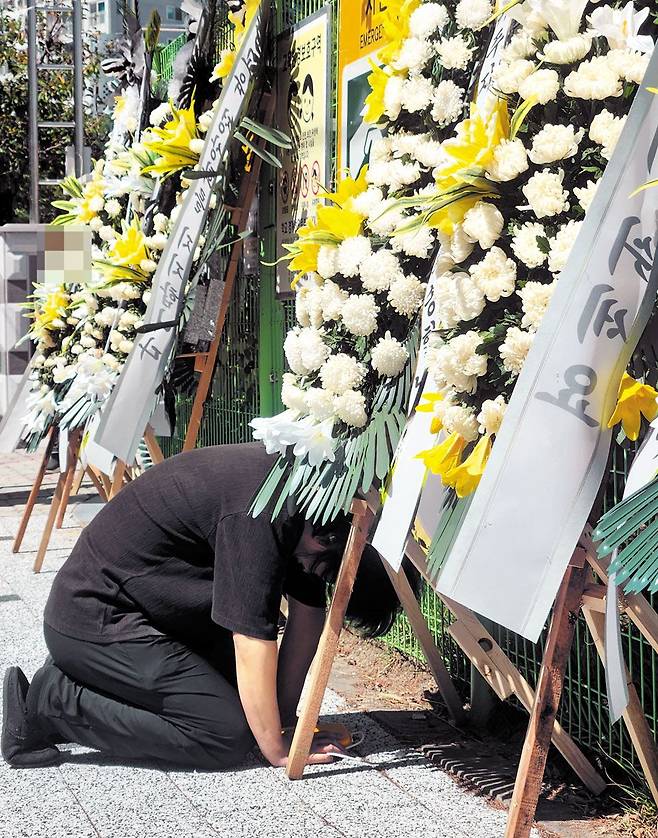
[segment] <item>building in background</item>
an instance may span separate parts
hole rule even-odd
[[[162,2],[155,0],[143,0],[139,4],[139,9],[142,25],[146,25],[150,18],[152,11],[157,10],[161,19],[161,43],[168,43],[182,33],[186,27],[186,16],[180,7],[180,3]],[[123,32],[122,3],[117,0],[86,0],[85,6],[87,7],[89,24],[109,39]]]

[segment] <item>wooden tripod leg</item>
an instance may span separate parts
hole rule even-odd
[[[35,573],[40,572],[50,540],[54,524],[62,501],[67,480],[72,478],[81,437],[80,432],[74,432],[69,437],[67,453],[67,468],[65,472],[60,474],[51,503],[46,523],[33,567]]]
[[[623,719],[642,767],[644,775],[654,800],[658,805],[658,752],[635,687],[626,668],[626,673],[629,695],[629,704],[623,715]],[[584,606],[583,612],[598,653],[601,660],[605,665],[605,614]]]
[[[117,460],[114,467],[114,471],[108,495],[108,500],[110,500],[119,492],[122,487],[127,464],[121,460]]]
[[[520,760],[505,834],[505,838],[529,838],[541,789],[552,732],[563,687],[564,677],[586,580],[586,573],[584,551],[578,547],[572,561],[578,562],[580,566],[569,565],[557,597],[549,631],[528,728]]]
[[[87,466],[87,473],[102,500],[107,502],[108,498],[106,488],[101,479],[96,472],[91,466]]]
[[[151,459],[154,464],[156,464],[164,461],[164,456],[161,448],[157,440],[157,438],[151,426],[147,425],[144,435],[144,439]]]
[[[55,442],[55,429],[53,426],[49,432],[43,456],[22,515],[18,530],[12,546],[12,552],[17,553],[20,549],[21,544],[23,539],[44,478],[47,467]]]
[[[433,675],[451,718],[455,724],[463,724],[466,720],[466,716],[462,702],[431,634],[409,582],[403,570],[395,571],[389,566],[387,562],[383,561],[385,567]]]
[[[76,496],[79,492],[81,488],[84,478],[86,471],[83,465],[79,465],[73,483],[71,491],[72,496]]]
[[[59,530],[62,526],[64,517],[72,491],[73,483],[78,462],[79,444],[77,444],[72,455],[69,447],[69,460],[66,471],[66,477],[56,519],[55,527]]]
[[[333,596],[312,668],[308,689],[296,727],[289,754],[287,766],[287,776],[291,779],[301,779],[309,754],[323,699],[336,653],[346,611],[373,516],[365,501],[356,500],[352,502],[351,510],[353,517],[350,533],[341,564]]]

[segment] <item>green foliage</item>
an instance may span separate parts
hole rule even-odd
[[[7,9],[3,4],[0,8],[0,159],[0,224],[28,221],[30,178],[28,153],[28,98],[25,14]],[[70,71],[40,70],[39,115],[43,121],[60,121],[73,119],[72,76]],[[67,37],[68,15],[38,14],[37,39],[43,63],[72,64],[72,46]],[[42,178],[61,178],[64,174],[65,148],[73,142],[72,131],[41,129],[40,134]],[[92,156],[99,156],[108,128],[108,116],[94,113],[85,116],[86,143],[92,147]],[[88,88],[98,77],[100,63],[95,41],[86,40],[84,47],[84,73]],[[43,221],[51,220],[54,214],[50,201],[59,196],[59,190],[45,187],[42,191],[41,212]]]

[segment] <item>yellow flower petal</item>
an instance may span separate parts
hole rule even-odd
[[[434,474],[441,476],[444,483],[445,483],[444,477],[459,465],[466,441],[460,434],[453,432],[447,439],[430,449],[423,451],[416,455],[417,458],[422,460],[427,468]]]
[[[608,429],[621,422],[625,435],[631,440],[637,440],[641,425],[641,416],[643,416],[650,422],[658,416],[658,393],[652,386],[640,383],[625,372],[620,383],[617,403],[614,411],[607,424]]]
[[[445,475],[446,482],[454,487],[458,497],[463,498],[475,491],[482,477],[492,449],[491,437],[487,435],[480,438],[473,450],[463,463]]]

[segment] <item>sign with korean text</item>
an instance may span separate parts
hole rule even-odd
[[[612,433],[606,426],[615,406],[620,379],[647,322],[658,288],[657,240],[658,190],[649,189],[630,197],[637,187],[658,174],[658,99],[641,84],[615,152],[605,172],[515,388],[483,478],[436,585],[438,591],[535,642],[539,637],[604,475]],[[653,55],[645,78],[654,79],[658,68],[658,54]]]
[[[156,402],[156,391],[161,383],[171,355],[175,348],[176,330],[197,245],[209,211],[210,197],[217,178],[192,179],[154,276],[151,299],[144,320],[145,331],[138,335],[113,391],[103,409],[95,442],[124,462],[132,463],[138,445]],[[217,171],[225,160],[233,134],[246,108],[257,70],[262,60],[264,28],[268,5],[264,3],[259,7],[246,32],[232,70],[225,83],[200,161],[202,171]]]
[[[277,110],[277,127],[292,139],[292,149],[279,151],[282,167],[277,174],[277,214],[276,219],[277,259],[285,254],[282,244],[293,242],[298,229],[310,217],[315,217],[315,206],[322,200],[323,190],[329,185],[331,161],[330,148],[331,116],[330,112],[331,26],[331,6],[326,6],[280,36],[277,42],[278,68],[276,84]],[[289,296],[291,275],[285,261],[277,265],[277,294]]]
[[[377,127],[364,122],[362,116],[365,100],[371,91],[367,80],[372,68],[370,62],[376,60],[376,52],[388,42],[383,27],[378,17],[386,8],[386,0],[341,0],[339,8],[338,45],[337,128],[337,168],[339,172],[346,169],[355,177],[363,165],[368,162],[372,142],[382,135]]]

